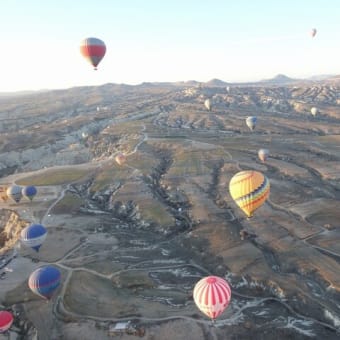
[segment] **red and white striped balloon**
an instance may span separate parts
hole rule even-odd
[[[14,320],[12,313],[11,313],[7,311],[0,311],[0,333],[6,332],[11,326]]]
[[[231,297],[231,289],[229,285],[226,280],[216,276],[209,276],[202,279],[195,285],[193,293],[193,297],[196,304],[199,309],[205,314],[213,320],[223,313],[224,310],[228,307]]]

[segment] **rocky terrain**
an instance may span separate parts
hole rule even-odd
[[[146,83],[136,86],[110,84],[18,96],[0,97],[0,185],[3,189],[12,184],[37,186],[38,194],[32,203],[23,198],[18,205],[6,199],[1,202],[0,249],[0,308],[14,312],[15,322],[7,335],[0,335],[0,339],[110,339],[110,329],[116,322],[130,320],[136,326],[145,329],[144,339],[305,339],[337,339],[340,335],[340,212],[338,208],[340,197],[340,84],[336,78],[319,82],[297,82],[281,85],[266,83],[238,86],[216,81],[204,84],[182,83]],[[259,170],[269,178],[271,185],[270,200],[247,220],[228,194],[228,184],[234,173],[247,169]],[[196,308],[192,298],[193,287],[200,278],[210,274],[226,277],[232,288],[232,303],[214,325]],[[52,300],[46,303],[28,289],[27,280],[30,273],[42,264],[53,264],[62,271],[62,284]],[[34,221],[48,227],[48,236],[39,253],[20,246],[18,239],[21,229]],[[257,152],[260,148],[270,149],[270,157],[266,163],[258,161]],[[254,131],[247,129],[245,118],[256,115],[259,120]],[[126,164],[119,166],[113,159],[120,151],[127,156]],[[134,339],[137,335],[123,332],[120,339]],[[203,104],[209,97],[213,109],[209,112]],[[311,114],[311,107],[319,109],[316,117]]]

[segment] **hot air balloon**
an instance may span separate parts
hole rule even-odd
[[[36,294],[40,296],[49,300],[59,285],[61,279],[61,275],[60,271],[56,268],[52,266],[45,266],[39,268],[33,272],[31,274],[28,281],[29,288]]]
[[[105,43],[101,40],[97,38],[90,37],[83,40],[80,45],[80,51],[86,60],[87,59],[94,68],[96,71],[98,65],[104,56],[106,52],[106,48]]]
[[[314,27],[310,32],[311,37],[314,38],[317,32],[317,31]]]
[[[229,284],[223,279],[219,277],[215,276],[209,276],[202,279],[198,282],[196,284],[193,291],[193,296],[195,303],[200,310],[206,315],[214,321],[218,316],[222,314],[224,310],[228,307],[231,297],[231,290]]]
[[[39,224],[33,224],[21,230],[21,241],[25,246],[30,247],[36,251],[38,252],[41,246],[45,240],[47,235],[47,231],[45,227],[43,225]]]
[[[13,185],[9,187],[8,187],[6,192],[8,197],[12,199],[14,202],[19,203],[22,197],[22,187],[21,187],[17,185]]]
[[[118,165],[122,165],[126,162],[126,158],[124,154],[120,153],[117,156],[116,154],[115,161],[116,161]]]
[[[22,188],[22,195],[31,201],[32,201],[36,194],[37,194],[37,190],[35,186],[26,186]]]
[[[7,311],[0,311],[0,333],[3,333],[7,331],[11,326],[14,320],[12,313],[11,313]]]
[[[260,149],[258,152],[258,156],[261,161],[264,162],[266,161],[269,156],[269,150],[267,149]]]
[[[253,116],[251,116],[247,118],[246,121],[247,126],[252,130],[254,130],[256,126],[257,121],[257,117]]]
[[[251,217],[256,209],[258,209],[266,200],[269,196],[270,190],[270,185],[269,181],[262,173],[255,171],[250,170],[248,171],[242,171],[234,175],[230,181],[229,186],[229,191],[231,196],[234,200],[237,205],[241,208],[248,217]]]
[[[208,111],[211,111],[212,107],[212,104],[210,99],[206,99],[204,103],[204,104]]]
[[[315,116],[318,114],[318,109],[316,107],[312,107],[311,109],[311,113],[314,117]]]

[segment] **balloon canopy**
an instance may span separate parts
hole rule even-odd
[[[269,181],[262,173],[255,171],[250,170],[248,171],[242,171],[234,175],[231,179],[229,185],[229,190],[231,196],[235,202],[249,218],[252,216],[255,210],[262,206],[269,196],[270,190],[270,185]]]
[[[59,270],[52,266],[46,266],[39,268],[30,274],[28,282],[29,288],[36,294],[44,298],[49,300],[53,295],[53,294],[58,287],[60,283],[61,278],[61,274]]]
[[[197,282],[194,288],[193,296],[195,303],[200,310],[206,315],[213,320],[214,320],[223,313],[223,312],[228,306],[230,302],[231,296],[231,290],[229,285],[225,279],[215,276],[209,276],[204,278]]]
[[[32,201],[35,196],[36,196],[37,192],[37,191],[36,187],[31,185],[32,186],[26,186],[22,188],[22,194],[23,196],[31,201]]]
[[[258,152],[258,156],[261,161],[264,162],[268,159],[269,155],[269,150],[267,149],[260,149]]]
[[[43,225],[39,224],[33,224],[21,230],[21,241],[25,246],[30,247],[36,251],[38,252],[41,246],[45,240],[47,235],[47,231],[45,227]]]
[[[14,320],[12,313],[11,313],[7,311],[0,311],[0,333],[6,332],[11,326]]]
[[[316,107],[312,107],[311,110],[311,114],[314,116],[316,116],[318,113],[319,112],[317,108]]]
[[[12,199],[14,202],[19,203],[22,197],[22,187],[17,185],[13,185],[9,187],[8,187],[6,192],[8,197]]]
[[[97,38],[91,37],[83,40],[80,45],[80,51],[83,56],[94,68],[96,70],[99,63],[100,63],[104,56],[106,52],[106,46],[104,42]]]
[[[254,130],[256,126],[257,121],[257,117],[253,116],[249,116],[251,117],[247,117],[246,122],[247,126],[252,130]]]
[[[124,154],[120,153],[117,156],[116,154],[115,161],[116,161],[118,165],[123,165],[126,161],[126,156]]]
[[[212,103],[210,99],[206,99],[204,103],[204,104],[208,111],[211,111],[212,107]]]

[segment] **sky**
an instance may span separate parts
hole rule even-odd
[[[78,86],[112,83],[138,84],[144,82],[182,81],[195,80],[203,82],[216,78],[229,82],[255,81],[270,78],[280,73],[295,78],[301,78],[323,74],[340,74],[340,0],[137,0],[0,0],[0,27],[2,46],[0,53],[0,92],[66,88]],[[108,51],[95,72],[91,66],[81,55],[79,49],[80,42],[87,37],[97,37],[105,42]],[[313,39],[310,35],[312,28],[317,28],[317,34]]]

